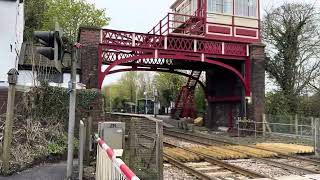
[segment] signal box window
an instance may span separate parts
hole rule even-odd
[[[219,13],[232,14],[233,12],[233,0],[208,0],[208,11],[210,12]]]
[[[236,15],[240,16],[257,17],[257,0],[236,0],[235,8],[236,12]]]

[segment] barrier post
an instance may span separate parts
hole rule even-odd
[[[85,126],[86,127],[85,134],[85,138],[84,155],[84,161],[87,166],[89,166],[90,162],[90,156],[91,144],[90,140],[91,141],[92,124],[92,117],[89,112],[89,115],[86,121]]]
[[[156,163],[158,167],[158,178],[159,180],[163,180],[163,125],[162,121],[157,121],[156,124],[156,133],[157,137],[156,142]]]
[[[122,179],[129,180],[140,180],[131,170],[121,159],[117,158],[112,148],[108,146],[105,142],[96,135],[96,142],[98,143],[97,148],[96,179],[97,180],[115,180],[119,179],[124,180]]]
[[[263,133],[263,137],[265,137],[266,133],[266,116],[264,113],[262,116],[262,121]]]
[[[83,166],[84,152],[84,148],[86,140],[86,135],[85,137],[86,131],[85,126],[82,120],[80,121],[79,134],[79,158],[78,156],[79,162],[79,180],[82,180],[83,176]]]
[[[320,133],[319,135],[320,128],[320,124],[319,120],[320,122],[319,118],[316,118],[314,122],[314,130],[315,128],[314,135],[314,146],[315,156],[318,157],[319,157],[320,145],[320,141],[319,143],[320,139],[319,137]]]
[[[299,131],[298,127],[299,129],[298,124],[298,116],[296,113],[295,118],[295,134],[298,139],[299,133]]]

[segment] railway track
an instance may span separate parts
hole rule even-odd
[[[295,156],[279,155],[279,158],[286,161],[280,161],[268,159],[266,158],[252,157],[252,159],[263,162],[282,169],[298,171],[305,174],[319,174],[320,172],[320,162],[316,160]],[[221,140],[210,137],[204,136],[206,135],[188,133],[179,131],[165,129],[163,134],[170,136],[182,139],[188,141],[197,143],[205,146],[220,145],[238,145],[225,140]],[[306,166],[296,166],[291,163],[295,161],[296,162],[307,162]],[[249,145],[247,147],[263,150],[272,152],[272,151],[261,148],[257,148]],[[242,153],[246,152],[242,152],[234,150],[234,151]]]
[[[167,143],[165,141],[164,145],[167,146],[181,149],[196,154],[206,160],[196,163],[183,163],[169,155],[165,153],[164,154],[164,158],[171,164],[177,167],[185,170],[189,173],[200,179],[233,179],[235,180],[253,178],[271,178],[261,174],[239,167],[211,157],[201,153],[195,152],[186,148],[179,147],[169,143]]]

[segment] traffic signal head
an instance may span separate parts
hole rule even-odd
[[[35,30],[34,35],[39,41],[39,42],[45,46],[55,47],[54,46],[54,32],[52,31],[36,31]]]
[[[58,71],[61,72],[61,64],[64,54],[64,50],[65,50],[63,42],[61,37],[63,32],[57,29],[54,31],[36,31],[34,32],[34,36],[36,37],[43,46],[39,47],[37,47],[37,52],[50,60],[54,60],[55,61],[55,65]]]

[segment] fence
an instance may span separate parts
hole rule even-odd
[[[128,167],[121,159],[117,158],[116,157],[113,151],[103,140],[98,137],[96,137],[96,141],[98,144],[97,149],[97,153],[96,174],[96,180],[139,180],[139,179]]]
[[[236,125],[235,129],[237,129],[238,137],[239,137],[245,134],[249,134],[254,135],[255,138],[263,137],[266,138],[270,138],[270,140],[275,137],[279,139],[285,140],[289,142],[293,142],[301,144],[305,144],[314,146],[316,153],[320,151],[320,143],[319,145],[320,137],[320,119],[318,118],[298,116],[298,115],[293,116],[287,115],[271,115],[263,115],[263,122],[258,122],[246,119],[242,119],[238,118],[236,121]]]
[[[118,121],[125,122],[126,126],[126,137],[124,156],[124,160],[137,174],[141,179],[156,179],[163,180],[163,144],[162,140],[163,132],[162,121],[156,119],[151,116],[139,115],[133,114],[113,113],[109,115],[107,121]]]

